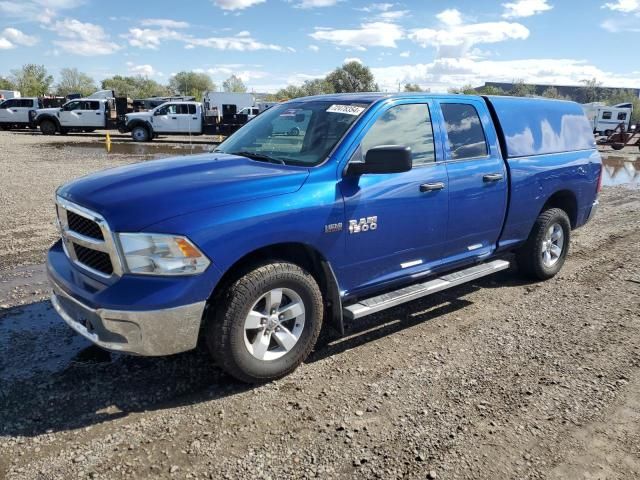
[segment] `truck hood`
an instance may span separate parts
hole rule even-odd
[[[255,161],[247,158],[224,154],[210,153],[198,155],[157,160],[110,169],[78,179],[59,188],[57,194],[63,198],[101,214],[108,222],[112,230],[120,232],[134,232],[161,221],[174,217],[233,203],[248,201],[295,192],[302,186],[309,174],[308,168],[279,165]]]
[[[153,115],[153,114],[149,112],[136,112],[134,113],[129,113],[124,116],[128,119],[126,120],[141,119],[148,119],[154,116]]]
[[[45,114],[45,113],[56,114],[60,111],[60,108],[44,108],[42,109],[37,109],[36,111],[36,115]]]

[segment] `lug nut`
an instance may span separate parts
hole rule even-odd
[[[282,314],[280,314],[278,318],[280,319],[278,320],[282,320],[284,319],[284,315]]]

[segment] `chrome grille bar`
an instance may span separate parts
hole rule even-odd
[[[122,265],[116,244],[115,238],[106,221],[102,216],[90,210],[57,196],[56,199],[56,205],[58,216],[58,224],[62,239],[65,252],[72,262],[81,268],[97,276],[108,279],[114,276],[121,276],[123,272]],[[74,244],[89,249],[108,254],[113,268],[113,273],[109,274],[99,271],[81,262],[78,258]],[[104,240],[92,238],[70,229],[67,213],[68,211],[72,212],[85,218],[97,224],[101,231]]]

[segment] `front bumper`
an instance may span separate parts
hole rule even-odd
[[[66,293],[50,274],[49,276],[53,289],[51,301],[56,311],[71,328],[98,346],[112,351],[145,356],[163,356],[187,351],[196,347],[200,327],[206,302],[200,302],[188,305],[159,310],[137,311],[98,309],[91,308]]]

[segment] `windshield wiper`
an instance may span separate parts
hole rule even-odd
[[[285,165],[287,164],[284,160],[259,153],[255,152],[243,151],[236,152],[231,152],[232,155],[236,155],[241,156],[260,161],[264,161]]]

